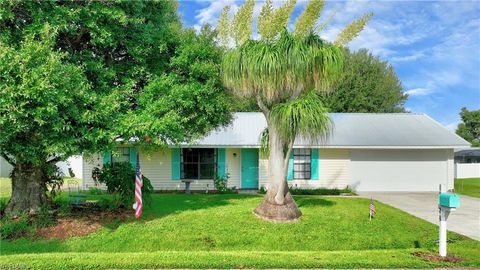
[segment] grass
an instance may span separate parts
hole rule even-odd
[[[296,200],[304,215],[300,222],[287,224],[274,224],[256,218],[251,211],[261,200],[262,196],[236,195],[201,195],[153,194],[151,206],[145,209],[140,221],[130,219],[123,223],[107,225],[99,231],[85,237],[78,237],[65,240],[20,239],[13,241],[1,241],[0,269],[15,269],[19,268],[50,269],[159,268],[373,268],[423,268],[456,266],[471,267],[480,267],[480,259],[477,255],[480,248],[480,242],[471,240],[454,233],[449,233],[449,252],[461,257],[465,260],[459,264],[427,262],[410,254],[415,251],[436,252],[438,230],[436,226],[387,205],[376,203],[378,218],[368,221],[369,200],[358,198],[343,198],[312,196],[295,196]]]
[[[461,194],[470,196],[480,198],[480,178],[466,178],[464,179],[455,179],[455,192]]]
[[[0,177],[0,198],[4,198],[12,196],[11,195],[11,182],[10,178],[4,178]]]

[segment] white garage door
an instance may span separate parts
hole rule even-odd
[[[447,184],[448,188],[447,178],[452,177],[451,181],[453,184],[453,171],[449,172],[453,166],[453,160],[449,159],[451,151],[443,149],[434,150],[355,150],[351,149],[351,181],[350,186],[358,191],[438,191],[438,184]]]

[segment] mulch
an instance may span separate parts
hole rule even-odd
[[[424,260],[430,262],[434,262],[438,263],[442,262],[453,263],[458,263],[463,261],[463,259],[457,256],[449,254],[447,256],[443,257],[435,253],[429,252],[415,252],[411,254],[418,257],[419,257]]]
[[[36,229],[36,235],[48,240],[58,239],[63,240],[72,237],[86,236],[98,230],[108,224],[111,224],[115,222],[122,222],[132,217],[132,211],[127,211],[126,209],[113,211],[99,211],[95,209],[90,210],[86,209],[82,209],[81,211],[75,211],[70,215],[66,217],[57,217],[54,225],[48,227]]]

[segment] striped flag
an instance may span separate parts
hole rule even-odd
[[[370,219],[371,221],[372,217],[375,217],[376,211],[373,201],[373,198],[371,197],[369,209],[369,213]]]
[[[133,208],[135,211],[135,215],[137,219],[139,219],[142,213],[143,208],[142,199],[142,192],[141,190],[143,185],[143,181],[140,166],[138,152],[137,155],[136,167],[135,186],[135,203],[133,204]]]

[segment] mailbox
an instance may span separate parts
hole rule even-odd
[[[439,205],[445,207],[454,208],[458,208],[460,205],[460,198],[457,194],[449,193],[440,193],[439,196]]]

